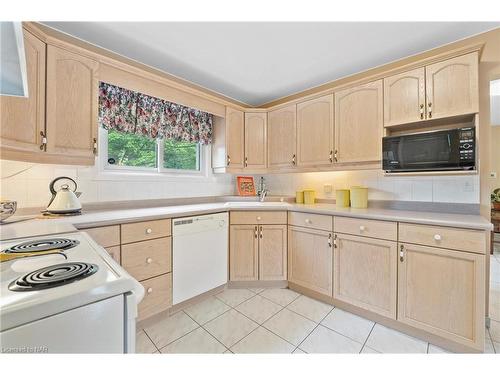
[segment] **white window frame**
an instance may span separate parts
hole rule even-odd
[[[197,150],[197,155],[199,170],[188,170],[165,168],[163,165],[164,142],[157,140],[157,167],[146,167],[124,166],[113,165],[108,163],[108,130],[99,127],[98,157],[99,173],[102,177],[111,176],[123,176],[154,177],[185,177],[204,178],[208,177],[208,173],[210,161],[209,146],[198,145]]]

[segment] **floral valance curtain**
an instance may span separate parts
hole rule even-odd
[[[99,121],[102,127],[128,133],[140,134],[154,139],[161,138],[204,144],[211,144],[213,119],[211,114],[181,105],[105,83],[100,81],[99,100]]]

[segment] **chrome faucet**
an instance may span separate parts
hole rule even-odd
[[[265,186],[265,184],[264,177],[261,177],[260,180],[258,192],[259,200],[260,202],[264,202],[266,195],[267,197],[268,191]]]

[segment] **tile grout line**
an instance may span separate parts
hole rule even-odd
[[[375,327],[375,325],[378,323],[372,322],[374,323],[371,329],[370,330],[370,331],[365,340],[360,351],[360,355],[361,354],[372,332]],[[376,350],[374,349],[370,347],[371,349]]]
[[[309,353],[304,350],[300,348],[300,346],[321,324],[326,317],[327,316],[336,308],[334,305],[333,307],[327,315],[322,319],[320,321],[311,331],[297,346],[296,349],[298,348],[299,349],[309,354]],[[314,323],[316,323],[315,321]]]
[[[159,350],[157,346],[151,338],[147,333],[144,328],[143,330],[142,328],[142,330],[146,336],[151,342],[156,349],[156,351],[160,351]]]
[[[257,324],[258,326],[246,335],[232,345],[231,344],[231,348],[238,344],[240,342],[245,338],[255,331],[260,327],[264,328],[292,345],[292,346],[295,345],[291,343],[275,333],[263,326],[263,324],[282,311],[290,304],[302,295],[298,293],[298,296],[294,298],[291,302],[284,306],[275,302],[264,296],[260,296],[266,299],[278,305],[282,308],[277,312],[267,319],[261,324],[258,323],[253,320],[245,315],[234,308],[233,309],[237,312],[241,314]],[[235,307],[242,305],[240,304]],[[285,289],[289,289],[287,288],[282,288]]]
[[[195,330],[201,327],[201,325],[192,318],[182,310],[180,310],[180,311],[174,314],[175,315],[179,313],[180,312],[182,312],[198,326],[190,330],[181,336],[172,341],[158,349],[160,352],[161,354],[161,350],[177,341],[191,333]]]

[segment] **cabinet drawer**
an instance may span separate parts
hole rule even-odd
[[[342,217],[334,217],[334,232],[370,237],[375,238],[385,239],[393,241],[397,241],[397,223],[395,222],[373,220]]]
[[[230,224],[239,224],[237,225],[246,224],[287,224],[287,220],[286,211],[231,211],[230,214]]]
[[[467,229],[425,225],[415,224],[399,223],[399,241],[404,242],[424,245],[452,249],[484,254],[486,247],[486,235],[484,231],[471,230]]]
[[[157,220],[134,223],[126,224],[122,224],[121,229],[121,240],[122,244],[127,243],[140,241],[163,237],[171,235],[171,219],[164,219],[162,220]]]
[[[310,228],[328,231],[332,231],[333,227],[333,217],[328,215],[322,215],[306,213],[296,212],[289,212],[288,215],[289,225],[291,225]]]
[[[139,320],[145,319],[170,308],[172,305],[172,274],[171,273],[160,276],[141,282],[145,290],[144,298],[138,306],[138,310]]]
[[[121,258],[122,256],[122,266],[135,278],[139,281],[163,274],[171,271],[171,237],[158,239],[122,245]]]
[[[118,264],[122,263],[121,262],[121,250],[120,246],[111,246],[113,247],[109,247],[105,248],[105,249]]]
[[[110,247],[120,245],[120,225],[114,225],[112,226],[105,226],[85,229],[84,231],[96,242],[103,247]]]

